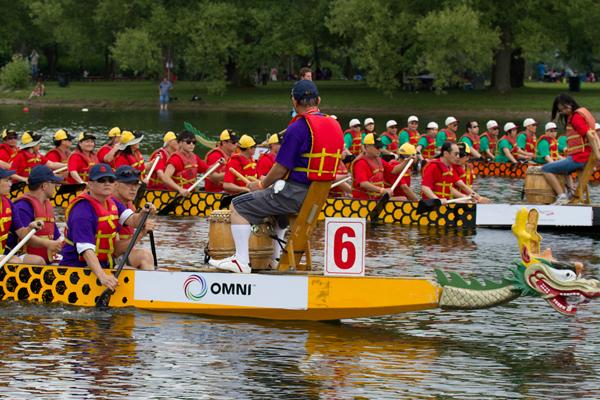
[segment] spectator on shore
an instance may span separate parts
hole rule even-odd
[[[45,84],[44,86],[43,81],[40,77],[39,79],[38,77],[36,85],[30,94],[28,98],[28,100],[34,97],[40,97],[45,96],[46,92],[45,91]]]
[[[29,57],[30,61],[32,78],[34,81],[37,77],[39,69],[38,70],[39,59],[39,55],[35,49],[32,49],[32,51]]]
[[[300,80],[308,80],[312,81],[312,71],[310,68],[306,67],[302,67],[300,70]]]
[[[271,69],[270,73],[271,81],[276,82],[278,77],[278,70],[275,66]]]
[[[169,92],[173,89],[173,84],[165,75],[159,85],[159,94],[160,106],[160,110],[167,110],[170,96]]]

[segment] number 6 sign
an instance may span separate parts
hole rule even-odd
[[[362,218],[325,218],[325,275],[365,276],[365,240],[366,220]]]

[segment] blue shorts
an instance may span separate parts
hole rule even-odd
[[[585,163],[577,162],[573,161],[572,157],[568,156],[567,158],[549,163],[542,166],[541,171],[545,173],[549,173],[561,175],[567,175],[577,170],[582,169],[585,165]]]
[[[169,95],[167,94],[162,94],[164,95],[160,95],[160,102],[161,104],[165,104],[169,103]]]

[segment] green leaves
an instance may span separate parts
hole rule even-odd
[[[161,51],[156,43],[145,30],[137,28],[129,28],[117,35],[115,45],[110,49],[114,58],[119,64],[121,69],[134,71],[136,75],[140,72],[143,73],[159,73],[161,66]]]

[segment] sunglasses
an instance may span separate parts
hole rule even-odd
[[[196,140],[184,140],[184,143],[189,144],[196,144]]]
[[[115,178],[111,177],[103,177],[95,181],[101,184],[110,183],[115,183]]]

